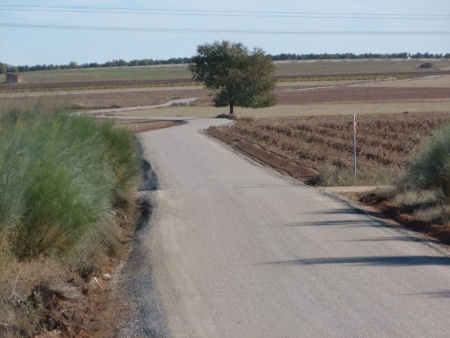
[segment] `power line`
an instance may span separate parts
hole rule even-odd
[[[0,23],[0,27],[6,27],[44,29],[75,30],[102,31],[131,32],[135,33],[146,32],[171,33],[223,33],[246,34],[271,35],[450,35],[450,31],[361,31],[324,31],[302,30],[266,30],[244,29],[237,29],[233,30],[229,29],[204,29],[182,28],[168,28],[134,27],[112,26],[88,26],[66,25],[49,25],[33,24],[11,23]]]
[[[96,14],[121,14],[144,15],[170,15],[193,16],[215,16],[256,17],[303,18],[328,19],[366,19],[389,20],[446,20],[450,19],[450,15],[442,14],[419,14],[363,13],[359,12],[351,13],[321,12],[297,12],[273,11],[269,12],[265,11],[242,11],[220,10],[191,10],[157,9],[127,8],[119,7],[115,8],[99,7],[63,6],[40,6],[18,5],[0,5],[0,11],[22,11],[45,12],[93,13]]]

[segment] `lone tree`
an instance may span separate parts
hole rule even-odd
[[[213,100],[215,107],[221,107],[230,106],[230,115],[232,115],[235,106],[257,108],[272,106],[277,102],[273,92],[276,82],[273,76],[274,72],[274,67],[272,59],[260,48],[256,48],[250,52],[242,43],[232,43],[228,41],[217,42],[217,41],[212,44],[205,44],[197,46],[197,53],[192,59],[192,64],[189,65],[189,70],[193,73],[193,77],[196,81],[204,83],[206,88],[214,91],[214,98]]]

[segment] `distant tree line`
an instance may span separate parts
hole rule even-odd
[[[14,66],[0,62],[0,73],[13,72],[24,72],[50,70],[69,69],[96,68],[119,67],[130,66],[128,67],[139,66],[164,65],[179,64],[187,64],[192,62],[192,58],[185,57],[183,58],[172,58],[165,60],[159,60],[147,59],[126,61],[122,59],[109,61],[102,63],[88,63],[78,64],[72,61],[67,64],[59,65],[47,64],[31,66],[26,65]],[[404,52],[405,53],[387,53],[389,54],[373,53],[356,54],[350,53],[338,53],[330,54],[326,53],[318,54],[300,54],[284,53],[276,55],[269,55],[274,61],[301,60],[330,60],[353,59],[418,59],[422,58],[427,59],[435,59],[450,58],[450,53],[443,54],[423,53],[417,53],[413,54]]]
[[[14,66],[8,65],[9,64],[0,63],[0,73],[11,72],[22,72],[39,71],[50,70],[73,69],[96,68],[121,67],[130,66],[144,66],[159,65],[182,64],[186,64],[191,62],[191,58],[171,58],[166,60],[159,60],[147,59],[126,61],[122,59],[118,60],[114,60],[103,63],[88,63],[78,64],[74,61],[72,61],[68,64],[58,65],[49,64],[51,65],[42,64],[44,65],[27,66],[29,65]]]
[[[273,55],[271,56],[274,61],[295,60],[330,60],[353,59],[419,59],[423,58],[428,59],[435,59],[450,58],[450,53],[444,54],[421,53],[417,53],[413,54],[404,52],[405,53],[388,53],[390,54],[372,53],[357,54],[349,53],[340,53],[330,54],[326,53],[318,54],[287,54],[283,53],[278,55]]]

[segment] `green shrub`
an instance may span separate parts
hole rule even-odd
[[[0,127],[0,236],[7,242],[8,246],[18,259],[25,260],[49,254],[59,255],[67,253],[79,243],[85,236],[94,237],[93,233],[102,233],[103,220],[112,218],[114,200],[129,184],[138,171],[137,158],[134,152],[134,145],[131,136],[123,131],[114,129],[112,123],[98,123],[94,118],[83,116],[72,116],[62,113],[45,115],[37,108],[33,111],[23,111],[11,110],[2,116]]]
[[[422,189],[431,189],[436,188],[441,190],[446,198],[450,198],[450,124],[444,126],[435,133],[434,137],[422,146],[420,150],[416,153],[414,155],[408,169],[408,180],[412,185]]]
[[[113,123],[110,121],[103,121],[100,126],[100,130],[105,141],[110,163],[115,177],[115,193],[120,194],[121,191],[126,190],[133,181],[139,174],[139,159],[136,153],[135,145],[131,135],[128,131],[121,129],[117,129],[113,128]]]

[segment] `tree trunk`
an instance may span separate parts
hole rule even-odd
[[[233,115],[234,110],[234,106],[231,102],[230,104],[230,110],[229,114],[232,115]]]

